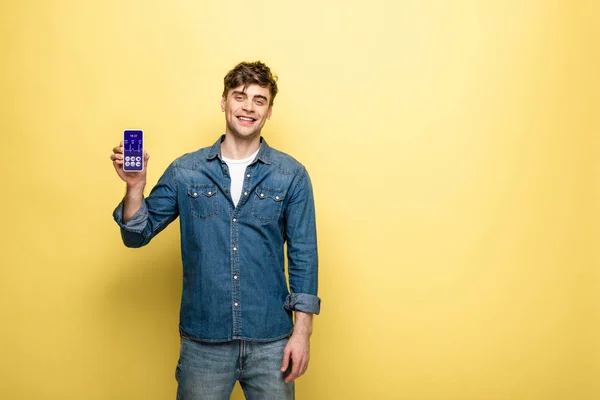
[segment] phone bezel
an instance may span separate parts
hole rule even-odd
[[[124,147],[123,156],[123,171],[128,172],[143,172],[144,170],[144,154],[145,138],[144,131],[141,129],[124,129],[123,132],[123,140],[125,143],[125,140],[127,132],[139,132],[141,133],[142,145],[142,152],[141,169],[129,169],[127,169],[132,167],[126,167],[125,162],[126,153],[125,155],[125,149]]]

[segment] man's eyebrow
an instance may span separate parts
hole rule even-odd
[[[242,95],[246,97],[247,95],[247,93],[246,92],[238,91],[234,91],[233,90],[232,95]],[[256,95],[253,97],[254,99],[259,98],[263,99],[266,101],[268,101],[268,99],[266,96],[260,95]]]

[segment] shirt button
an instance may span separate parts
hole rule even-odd
[[[237,222],[237,219],[235,218],[234,217],[233,222]]]
[[[247,174],[248,179],[250,176],[250,174]]]
[[[193,195],[196,196],[197,196],[197,192],[194,192]]]
[[[244,195],[247,196],[248,194],[248,192],[244,192]]]
[[[238,278],[238,276],[234,276],[234,280],[237,280]]]
[[[212,195],[212,191],[211,193],[209,190],[208,195]]]
[[[237,308],[238,304],[237,302],[233,304],[235,305],[233,306],[236,306]]]
[[[279,198],[279,196],[276,196],[275,199],[278,200]]]
[[[264,197],[264,194],[261,193],[260,197]]]
[[[229,192],[228,188],[227,190],[226,188],[225,193],[228,194]]]
[[[237,248],[235,247],[232,249],[235,251],[237,251]]]

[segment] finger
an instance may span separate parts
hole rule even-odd
[[[147,161],[150,157],[149,153],[145,150],[144,151],[144,160]]]
[[[110,156],[110,159],[113,161],[120,160],[122,163],[123,159],[123,155],[122,154],[114,153]]]
[[[305,356],[301,356],[303,357],[299,359],[297,363],[299,365],[297,374],[296,379],[303,375],[305,372],[307,368],[307,357]]]
[[[121,144],[121,146],[114,147],[113,149],[113,153],[117,153],[122,154],[124,152],[124,148]]]
[[[301,364],[301,365],[298,377],[299,377],[305,374],[307,370],[308,366],[308,358],[304,358]]]
[[[289,348],[286,346],[284,350],[283,358],[281,368],[281,372],[285,372],[288,368],[290,359],[291,352]]]
[[[288,383],[294,380],[299,377],[300,362],[296,362],[292,357],[292,370],[290,374],[286,377],[285,382]]]
[[[119,175],[123,170],[123,166],[122,163],[123,162],[119,163],[115,161],[113,164],[114,168]]]

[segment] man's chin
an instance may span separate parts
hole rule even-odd
[[[252,140],[256,138],[260,137],[260,130],[244,130],[232,129],[228,131],[231,135],[237,139],[246,140]]]
[[[234,123],[236,122],[231,120],[231,124],[228,120],[226,127],[227,131],[230,135],[236,138],[244,140],[251,140],[261,136],[262,126],[257,125],[253,126],[245,126]]]

